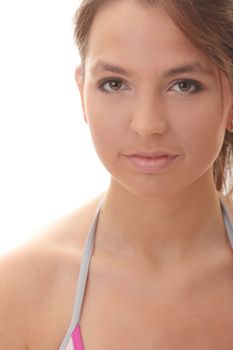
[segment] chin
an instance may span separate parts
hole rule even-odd
[[[169,181],[155,181],[157,180],[150,181],[146,179],[138,181],[131,181],[127,179],[129,181],[124,181],[121,177],[121,179],[117,178],[113,178],[111,182],[112,189],[118,191],[126,191],[131,194],[137,198],[142,199],[156,199],[168,197],[174,195],[182,190],[179,185],[169,179]]]

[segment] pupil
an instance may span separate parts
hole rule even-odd
[[[120,86],[116,85],[121,83],[117,81],[112,81],[111,83],[110,81],[111,88],[115,89],[113,88],[117,89],[116,88]]]
[[[185,90],[189,90],[189,83],[187,82],[181,82],[180,85],[181,89],[187,91]]]

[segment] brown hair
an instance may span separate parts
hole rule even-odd
[[[145,5],[157,5],[163,7],[176,25],[180,28],[187,38],[197,47],[208,56],[211,61],[227,76],[230,86],[233,92],[233,0],[131,0],[143,3]],[[85,59],[87,51],[89,34],[94,17],[101,8],[113,1],[120,1],[118,0],[82,0],[80,5],[75,14],[74,19],[74,39],[80,53],[82,70],[84,80],[85,70]],[[223,144],[220,153],[214,163],[213,170],[214,179],[217,190],[227,195],[229,199],[233,198],[233,184],[232,171],[233,161],[232,157],[233,153],[233,135],[230,131],[226,130]]]

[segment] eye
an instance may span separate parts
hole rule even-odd
[[[202,90],[203,90],[203,85],[198,82],[194,80],[187,79],[183,79],[178,81],[172,86],[178,86],[178,90],[176,89],[172,90],[179,94],[190,95],[194,93],[196,93]],[[122,91],[127,89],[121,89],[121,87],[125,84],[123,80],[118,78],[109,78],[107,79],[101,80],[98,86],[99,89],[107,93],[112,93]]]
[[[109,78],[101,81],[98,85],[99,88],[103,91],[111,93],[115,91],[116,92],[121,91],[120,89],[124,83],[121,79],[117,79],[113,78],[109,79]]]
[[[183,79],[176,82],[173,86],[178,86],[178,90],[176,89],[172,90],[175,91],[178,93],[183,94],[183,93],[187,95],[199,92],[199,91],[203,90],[203,86],[199,82],[192,80]]]

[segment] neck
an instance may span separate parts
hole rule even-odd
[[[184,190],[183,192],[165,197],[153,198],[144,198],[136,196],[124,188],[112,178],[100,216],[98,225],[98,229],[100,228],[101,235],[98,239],[99,245],[104,251],[123,257],[136,256],[142,256],[147,259],[157,259],[164,260],[179,259],[183,260],[191,256],[195,256],[201,252],[206,254],[206,250],[210,250],[215,246],[221,245],[224,241],[225,228],[222,215],[219,199],[220,194],[216,190],[214,186],[204,181],[195,184]]]

